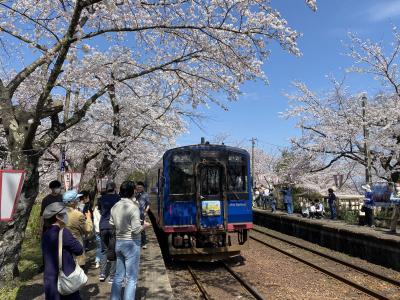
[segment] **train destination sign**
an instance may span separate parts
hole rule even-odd
[[[24,179],[25,171],[21,170],[0,170],[0,221],[8,221],[12,220],[12,216],[15,210],[21,192],[22,186]]]

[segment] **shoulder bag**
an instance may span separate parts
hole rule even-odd
[[[85,285],[88,279],[82,268],[75,262],[76,266],[74,271],[70,275],[66,276],[62,269],[62,257],[63,235],[63,229],[61,229],[59,233],[58,248],[58,264],[59,270],[57,286],[58,292],[62,295],[68,295],[78,291],[81,287]]]

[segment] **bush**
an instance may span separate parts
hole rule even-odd
[[[342,218],[346,223],[355,225],[359,223],[359,215],[358,211],[352,211],[349,210],[344,212],[341,215]]]
[[[25,234],[25,236],[29,238],[37,241],[40,240],[41,232],[42,231],[40,217],[40,213],[41,205],[35,203],[33,206],[28,222]]]

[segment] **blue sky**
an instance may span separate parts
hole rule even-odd
[[[257,146],[267,151],[276,153],[281,146],[288,146],[290,137],[298,134],[294,120],[285,120],[278,115],[287,108],[288,101],[284,93],[295,91],[291,84],[292,80],[299,80],[304,82],[315,91],[325,92],[330,86],[327,75],[332,75],[339,79],[346,75],[346,82],[354,92],[367,92],[371,94],[379,90],[379,84],[371,81],[364,76],[355,74],[346,74],[345,69],[351,65],[351,59],[344,55],[346,51],[345,44],[349,42],[347,35],[349,31],[357,34],[363,38],[369,38],[376,41],[382,40],[388,49],[392,36],[392,25],[398,26],[400,18],[400,0],[317,0],[318,10],[315,14],[305,4],[304,0],[271,0],[272,6],[277,9],[291,26],[304,35],[298,40],[303,56],[295,57],[281,50],[278,45],[271,45],[272,53],[269,60],[264,64],[264,70],[269,80],[269,85],[259,82],[246,82],[242,87],[243,94],[238,101],[229,104],[229,112],[213,106],[209,109],[201,109],[201,112],[209,117],[203,121],[201,130],[195,123],[189,123],[189,133],[182,135],[177,141],[179,145],[199,143],[201,135],[210,140],[215,136],[223,133],[229,135],[228,143],[240,141],[243,147],[250,147],[250,137],[255,137],[259,140]]]

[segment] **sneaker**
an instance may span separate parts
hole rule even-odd
[[[100,266],[100,262],[96,262],[95,265],[95,269],[98,269]]]
[[[102,273],[99,277],[99,281],[102,282],[104,282],[106,278],[107,277],[103,274]]]
[[[143,245],[142,247],[143,249],[147,249],[147,245]]]
[[[371,228],[375,228],[375,225],[371,225]]]
[[[113,282],[113,277],[110,276],[108,282],[110,284],[114,283]]]

